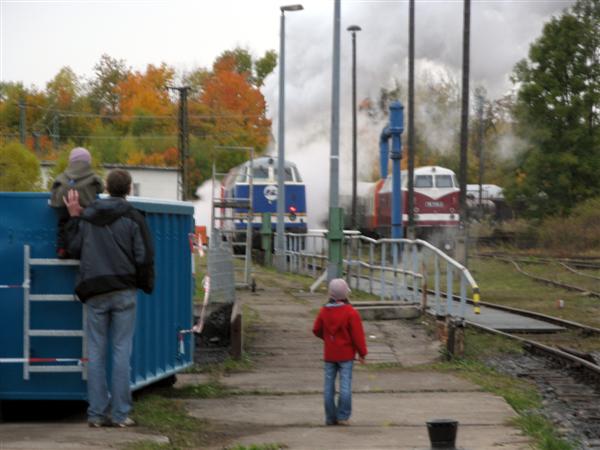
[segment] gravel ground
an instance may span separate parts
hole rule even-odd
[[[578,448],[587,450],[594,449],[600,449],[600,391],[597,386],[593,386],[578,379],[577,375],[545,358],[528,354],[516,356],[506,355],[488,360],[488,364],[500,372],[533,381],[538,387],[543,399],[543,406],[541,413],[551,420],[568,440],[580,443]]]

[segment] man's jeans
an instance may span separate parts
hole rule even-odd
[[[130,363],[136,315],[136,302],[137,290],[129,289],[98,295],[87,300],[88,376],[88,421],[93,422],[107,421],[110,414],[114,423],[121,423],[127,418],[132,405],[130,386]],[[111,339],[112,363],[112,373],[110,394],[107,385],[106,363],[107,349],[109,334]]]
[[[339,362],[325,362],[324,368],[325,372],[324,391],[324,401],[326,420],[327,425],[335,424],[339,420],[347,420],[351,417],[352,403],[352,382],[353,360]],[[339,371],[339,395],[337,407],[335,400],[335,382]]]

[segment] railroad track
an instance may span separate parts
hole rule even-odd
[[[507,333],[466,320],[466,326],[520,342],[526,354],[514,358],[504,357],[490,363],[498,370],[520,378],[528,379],[537,385],[544,399],[544,412],[563,433],[567,439],[580,442],[582,449],[600,449],[600,351],[582,351],[563,343],[574,338],[580,344],[590,339],[594,342],[600,342],[600,329],[574,322],[534,312],[481,301],[482,306],[501,310],[547,322],[564,327],[571,336],[565,339],[560,338],[561,333],[543,334],[536,334],[534,339],[523,333]]]
[[[570,284],[559,280],[555,280],[533,274],[525,270],[520,266],[519,262],[530,264],[548,264],[553,263],[558,264],[570,272],[582,277],[600,280],[600,277],[582,272],[574,267],[581,267],[580,264],[584,264],[583,262],[574,260],[540,258],[533,260],[512,257],[504,255],[486,254],[478,256],[489,257],[512,264],[518,272],[536,281],[562,288],[567,290],[579,292],[591,297],[600,298],[600,292],[577,285]],[[585,265],[586,268],[600,269],[600,266]],[[564,261],[570,261],[569,263]]]

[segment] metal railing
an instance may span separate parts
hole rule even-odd
[[[468,291],[471,290],[474,300],[479,301],[479,288],[468,269],[436,247],[428,242],[418,239],[382,239],[376,240],[362,235],[355,231],[345,231],[343,268],[345,277],[351,288],[378,295],[382,301],[386,299],[408,303],[433,302],[434,313],[440,316],[449,315],[465,318]],[[324,270],[327,266],[328,253],[326,230],[310,230],[305,234],[286,234],[286,254],[287,270],[317,278],[321,283],[325,278]],[[455,304],[454,296],[460,297],[459,305]]]

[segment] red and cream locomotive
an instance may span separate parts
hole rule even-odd
[[[455,174],[452,170],[437,166],[425,166],[414,169],[414,218],[417,237],[421,238],[438,240],[440,237],[444,240],[455,232],[459,223],[459,185]],[[392,189],[392,176],[369,185],[360,200],[360,228],[364,233],[379,237],[391,237]],[[402,208],[403,226],[405,230],[408,225],[408,172],[403,170],[401,174],[402,186]]]

